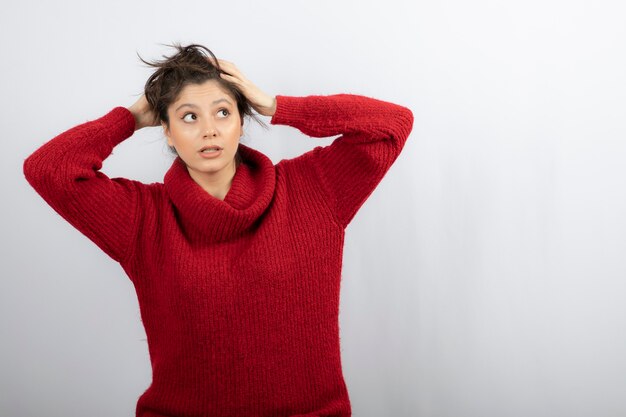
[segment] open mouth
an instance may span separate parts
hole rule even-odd
[[[199,152],[207,154],[210,153],[218,152],[223,149],[222,148],[216,145],[212,145],[204,147],[199,151]]]

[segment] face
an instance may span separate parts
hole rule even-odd
[[[169,146],[173,146],[180,157],[186,164],[191,177],[198,183],[216,181],[235,174],[235,158],[240,138],[243,133],[241,118],[238,111],[236,100],[214,80],[209,80],[201,84],[191,84],[184,87],[175,101],[168,107],[169,125],[162,123]]]

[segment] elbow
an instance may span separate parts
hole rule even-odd
[[[400,136],[406,140],[410,134],[412,130],[414,121],[414,117],[412,112],[409,108],[400,106],[400,111],[398,117],[397,126]]]
[[[41,178],[41,164],[38,163],[38,158],[35,152],[25,159],[22,167],[23,173],[26,179],[33,187],[39,182],[37,178]]]
[[[54,164],[42,157],[39,152],[35,152],[24,160],[22,168],[24,176],[28,183],[40,194],[50,187],[50,183],[54,183],[54,176],[58,174],[58,167]]]
[[[412,111],[406,107],[397,105],[394,114],[392,121],[387,128],[390,130],[389,135],[396,146],[398,154],[402,150],[413,128],[414,117]]]

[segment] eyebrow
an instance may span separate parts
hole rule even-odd
[[[176,112],[181,109],[181,108],[186,106],[189,107],[194,108],[198,108],[200,107],[196,105],[191,103],[183,103],[175,109],[175,113]],[[222,102],[225,102],[232,105],[232,103],[228,100],[225,98],[220,98],[220,99],[213,101],[212,104],[214,105],[218,104]]]

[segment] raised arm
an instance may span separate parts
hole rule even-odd
[[[363,96],[346,94],[327,96],[292,97],[284,96],[272,97],[262,91],[249,80],[230,62],[218,60],[223,72],[222,77],[238,85],[259,114],[272,117],[271,123],[292,126],[312,137],[327,137],[342,135],[327,147],[318,147],[298,158],[298,163],[311,164],[326,203],[335,214],[337,222],[345,228],[360,207],[377,186],[400,153],[412,129],[413,123],[413,114],[407,107]]]
[[[130,248],[137,232],[141,214],[138,204],[141,189],[145,184],[123,178],[110,178],[100,171],[103,160],[109,156],[115,146],[132,135],[134,130],[151,124],[151,115],[142,102],[143,98],[129,108],[117,107],[102,117],[76,126],[57,136],[40,147],[23,162],[23,169],[26,179],[41,197],[58,213],[66,220],[95,243],[112,258],[119,262],[125,261],[130,255]]]
[[[340,95],[297,97],[277,96],[277,109],[271,121],[272,124],[289,125],[312,137],[327,137],[340,135],[331,145],[317,148],[301,156],[302,161],[313,165],[327,203],[336,215],[338,221],[343,227],[347,226],[358,210],[382,179],[400,153],[411,131],[413,123],[413,115],[409,109],[392,103],[357,95],[339,94]]]

